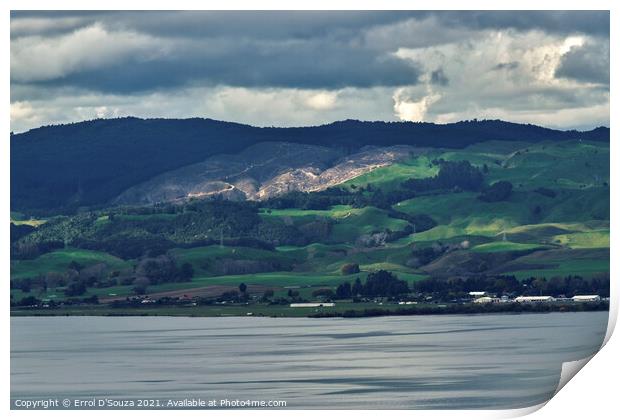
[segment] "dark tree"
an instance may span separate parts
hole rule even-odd
[[[270,289],[268,289],[263,292],[262,300],[265,301],[269,301],[274,295],[274,290]]]
[[[350,298],[352,294],[352,290],[351,285],[348,281],[339,285],[336,290],[336,298],[341,299],[345,299]]]
[[[82,270],[84,267],[83,265],[79,263],[74,260],[73,260],[69,263],[68,268],[74,270],[78,272]]]
[[[385,270],[379,270],[368,275],[364,288],[364,295],[369,296],[387,296],[392,297],[408,293],[410,291],[406,281],[400,280],[391,273]]]
[[[510,196],[512,192],[513,186],[511,182],[505,181],[499,181],[483,189],[482,193],[477,198],[481,200],[487,202],[495,202],[507,200]]]
[[[191,264],[186,262],[181,265],[179,274],[180,280],[181,281],[190,281],[192,278],[194,274],[194,270],[192,265]]]
[[[291,289],[288,289],[287,295],[292,298],[298,297],[299,296],[299,292]]]
[[[364,292],[364,288],[362,283],[359,277],[357,277],[352,287],[351,292],[352,296],[361,296]]]
[[[70,296],[78,296],[83,295],[86,291],[86,285],[84,282],[80,281],[76,281],[69,284],[68,284],[65,290],[65,295]]]
[[[37,229],[27,224],[17,225],[11,222],[10,227],[10,239],[11,243],[12,243],[36,230]]]
[[[321,289],[313,290],[312,295],[314,297],[322,297],[330,299],[334,297],[334,293],[332,289],[324,288]]]
[[[226,301],[237,302],[240,300],[239,293],[237,290],[231,290],[222,293],[219,299],[221,301]]]
[[[345,263],[341,268],[341,272],[344,276],[345,275],[355,274],[360,272],[359,264],[355,263]]]
[[[133,283],[133,289],[134,293],[138,295],[142,295],[145,294],[150,283],[148,278],[142,277],[136,279]]]
[[[436,162],[441,166],[438,174],[433,177],[420,179],[412,178],[402,183],[403,188],[421,192],[442,189],[451,189],[456,188],[467,191],[478,191],[482,185],[483,181],[483,173],[476,167],[471,165],[469,161],[457,161],[459,162],[441,160]]]
[[[17,306],[36,306],[40,304],[41,302],[40,300],[33,296],[29,296],[22,298],[17,304]]]

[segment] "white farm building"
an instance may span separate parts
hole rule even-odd
[[[303,308],[322,307],[334,307],[335,305],[336,304],[331,302],[327,303],[323,303],[319,302],[317,303],[294,303],[290,304],[291,309],[292,308]]]
[[[499,303],[500,301],[500,299],[495,297],[492,297],[484,296],[474,300],[474,303],[482,304],[489,303]]]
[[[551,296],[520,296],[516,298],[515,297],[515,302],[522,303],[543,302],[551,302],[556,300]]]
[[[601,297],[598,295],[576,295],[571,299],[575,302],[597,302],[601,300]]]

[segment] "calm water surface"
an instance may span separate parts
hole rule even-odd
[[[552,396],[559,380],[562,362],[580,359],[597,352],[605,335],[608,312],[515,315],[421,316],[344,319],[125,317],[11,317],[11,398],[176,398],[285,400],[288,408],[423,409],[518,408],[541,403]]]

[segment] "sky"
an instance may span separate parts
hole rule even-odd
[[[262,126],[311,126],[347,119],[446,123],[477,118],[525,122],[556,128],[588,129],[609,124],[609,12],[516,11],[286,12],[244,12],[154,11],[54,12],[11,12],[10,68],[11,72],[11,131],[20,132],[43,125],[126,116],[178,118],[203,117]]]

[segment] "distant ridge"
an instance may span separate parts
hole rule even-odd
[[[609,127],[602,126],[589,130],[561,130],[548,128],[532,124],[514,123],[501,120],[468,120],[451,123],[441,124],[427,122],[387,121],[363,121],[352,119],[337,121],[331,123],[313,126],[275,127],[266,126],[260,127],[247,124],[195,117],[183,119],[161,118],[141,118],[129,116],[116,118],[87,120],[78,122],[48,125],[34,128],[22,133],[12,134],[12,136],[29,136],[52,130],[77,129],[102,122],[124,125],[128,123],[183,124],[188,128],[203,124],[205,128],[231,128],[244,129],[266,133],[276,136],[293,133],[299,135],[308,130],[316,130],[322,132],[337,132],[343,130],[365,130],[389,132],[393,134],[400,132],[407,134],[417,133],[422,134],[440,134],[455,130],[463,130],[472,135],[476,134],[480,136],[488,135],[489,130],[493,131],[492,137],[497,136],[496,130],[504,129],[510,132],[501,134],[502,140],[524,140],[513,138],[515,134],[525,134],[532,141],[539,137],[543,140],[580,138],[584,140],[601,141],[609,141]],[[478,138],[476,141],[485,141]],[[351,136],[350,131],[347,136]]]
[[[197,162],[217,154],[234,154],[254,144],[267,141],[317,145],[342,148],[352,152],[366,145],[384,146],[403,145],[430,147],[462,148],[474,143],[492,140],[533,142],[579,140],[610,142],[609,127],[600,127],[587,131],[551,129],[529,124],[512,123],[499,120],[476,120],[445,124],[400,122],[372,122],[348,120],[312,127],[296,127],[288,128],[260,127],[201,118],[177,119],[123,117],[112,119],[100,119],[75,123],[40,127],[23,133],[11,135],[11,209],[49,211],[53,210],[105,204],[128,188],[164,172]]]

